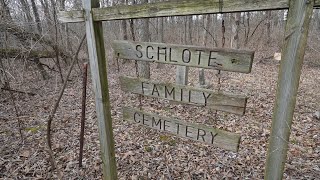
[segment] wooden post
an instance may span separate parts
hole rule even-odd
[[[282,58],[280,68],[275,107],[273,117],[271,134],[269,143],[265,174],[265,180],[281,180],[283,176],[283,172],[287,154],[289,138],[291,132],[291,128],[297,93],[301,71],[307,40],[309,25],[313,10],[314,1],[310,0],[290,0],[289,11],[285,35],[285,41],[282,53]]]
[[[99,0],[83,0],[83,6],[85,19],[87,39],[88,48],[92,81],[95,92],[95,98],[100,140],[101,152],[103,164],[103,179],[108,180],[113,180],[117,179],[116,166],[114,147],[114,143],[113,134],[111,114],[110,108],[109,95],[107,73],[106,69],[107,63],[106,63],[103,33],[102,22],[94,22],[92,16],[92,8],[99,7]]]
[[[189,67],[185,66],[177,66],[176,69],[176,82],[177,84],[186,85],[188,84],[188,79]],[[191,39],[187,40],[187,23],[191,24],[190,20],[188,23],[188,18],[186,17],[183,19],[185,20],[184,24],[185,22],[184,35],[184,43],[185,45],[190,43],[192,41]],[[189,33],[191,32],[190,25],[189,27]],[[190,35],[189,37],[191,37]],[[191,19],[192,21],[192,18]]]

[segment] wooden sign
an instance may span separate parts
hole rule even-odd
[[[112,44],[115,54],[119,56],[119,58],[153,62],[171,64],[194,67],[211,69],[215,69],[227,71],[246,73],[250,73],[252,65],[254,55],[254,51],[239,50],[231,49],[207,48],[194,46],[180,45],[169,44],[159,43],[139,42],[123,41],[114,41]]]
[[[217,110],[228,112],[241,115],[244,115],[247,99],[245,96],[239,95],[234,95],[222,93],[218,93],[211,90],[198,88],[187,86],[175,84],[165,83],[159,83],[151,81],[146,79],[136,78],[121,76],[120,79],[120,84],[122,91],[129,92],[146,96],[160,98],[188,104],[202,106],[206,106],[212,109]]]
[[[147,127],[165,132],[176,135],[182,137],[209,144],[218,147],[228,150],[234,151],[238,151],[239,144],[240,140],[240,135],[235,134],[231,133],[221,130],[213,128],[195,124],[188,123],[177,119],[173,118],[164,117],[127,107],[123,107],[123,116],[124,120],[140,124]]]

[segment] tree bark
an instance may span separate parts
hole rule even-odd
[[[11,17],[9,8],[7,4],[4,0],[0,0],[0,20],[5,21],[10,21],[8,22],[12,21],[12,17]]]
[[[20,2],[22,6],[23,11],[27,19],[27,22],[32,22],[33,21],[32,18],[30,11],[29,5],[27,1],[25,0],[20,0]]]
[[[34,15],[37,28],[39,34],[42,35],[42,32],[41,23],[37,7],[35,3],[35,0],[31,0],[31,4],[33,12]]]
[[[150,67],[149,62],[138,62],[138,72],[140,77],[148,79],[150,78]],[[149,23],[149,19],[146,18],[146,19],[141,20],[142,32],[142,34],[141,41],[146,42],[150,41]],[[142,3],[148,3],[148,0],[142,0]]]
[[[187,85],[188,83],[188,75],[189,67],[185,66],[177,66],[176,73],[176,83],[178,84]],[[184,20],[185,20],[184,25],[184,44],[188,44],[188,42],[192,42],[191,38],[192,38],[191,26],[190,25],[192,22],[190,22],[190,17],[185,17]],[[191,21],[192,21],[192,15],[191,17]],[[188,20],[189,21],[189,27],[188,24]],[[188,34],[188,32],[189,33],[189,37]],[[188,31],[189,28],[189,32]],[[188,39],[189,38],[189,41]]]
[[[267,11],[266,17],[267,15],[267,20],[266,27],[267,25],[266,29],[267,33],[266,31],[267,39],[267,44],[270,44],[271,40],[271,20],[272,22],[271,15],[271,11]]]
[[[208,32],[211,25],[211,16],[209,15],[205,15],[205,18],[203,26],[203,42],[202,40],[203,46],[207,46],[208,40]],[[206,85],[205,78],[205,71],[202,67],[199,72],[199,82],[200,86],[204,86]]]
[[[239,27],[240,23],[241,13],[236,13],[231,16],[232,20],[232,31],[231,44],[231,48],[239,49],[240,48],[239,35]]]
[[[165,18],[161,17],[157,19],[159,20],[158,28],[158,41],[162,43],[164,43],[164,19]],[[160,63],[158,63],[157,66],[157,68],[164,68],[164,64]]]
[[[128,40],[128,36],[127,25],[127,20],[121,20],[121,27],[123,36],[123,40]],[[127,4],[127,0],[122,0],[122,4],[125,5]]]
[[[247,46],[249,38],[249,34],[251,29],[250,28],[250,12],[245,13],[246,17],[245,16],[246,20],[245,18],[245,23],[244,23],[246,27],[245,34],[245,46]]]

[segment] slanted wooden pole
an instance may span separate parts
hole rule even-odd
[[[86,105],[86,101],[87,83],[87,74],[88,64],[86,63],[84,63],[83,68],[83,81],[82,102],[82,106],[81,111],[82,109],[81,116],[81,121],[80,136],[80,140],[79,157],[79,167],[82,167],[83,150],[84,144],[84,137],[85,123]]]
[[[117,179],[116,166],[114,147],[114,143],[113,134],[111,114],[110,108],[107,72],[106,68],[107,64],[106,62],[103,33],[102,22],[100,21],[94,22],[92,18],[92,8],[96,8],[99,7],[99,0],[83,0],[83,4],[85,20],[86,28],[87,40],[90,63],[90,67],[91,71],[92,81],[95,92],[95,98],[97,115],[99,131],[101,152],[103,164],[103,179],[108,180],[113,180]]]
[[[290,0],[289,11],[285,35],[285,41],[283,49],[278,82],[276,99],[273,117],[271,135],[269,143],[265,174],[265,180],[281,180],[283,176],[283,172],[287,154],[289,138],[291,132],[291,128],[297,93],[301,71],[307,40],[309,25],[313,10],[314,0]]]

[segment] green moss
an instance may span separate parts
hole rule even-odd
[[[152,147],[149,146],[145,146],[144,148],[146,152],[151,152],[153,150]]]
[[[43,128],[40,126],[36,126],[34,127],[26,127],[25,130],[34,134],[35,133],[36,133]]]

